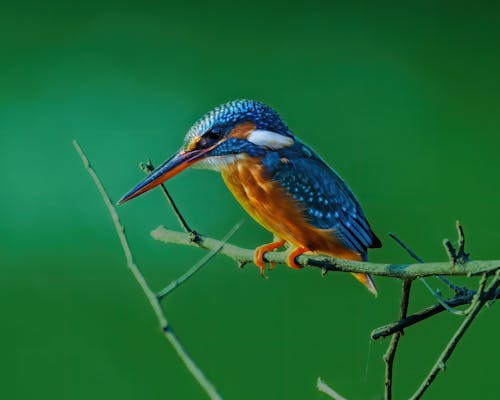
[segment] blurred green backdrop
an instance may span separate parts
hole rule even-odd
[[[454,220],[460,218],[466,228],[468,248],[476,259],[498,258],[500,107],[500,11],[498,4],[421,2],[417,5],[355,1],[344,4],[315,1],[300,3],[247,2],[67,2],[3,1],[0,7],[0,157],[2,187],[0,201],[0,303],[2,307],[0,390],[2,399],[96,399],[205,398],[158,330],[152,311],[127,269],[109,215],[69,141],[78,139],[115,200],[143,176],[136,164],[150,157],[158,163],[176,149],[193,121],[217,104],[236,98],[256,98],[277,108],[294,132],[331,162],[356,192],[385,247],[371,253],[371,260],[407,261],[407,256],[387,238],[387,231],[397,232],[426,260],[443,260],[442,237],[454,237]],[[369,343],[369,330],[396,318],[400,288],[398,281],[377,279],[381,295],[375,300],[348,275],[331,274],[324,280],[317,271],[277,268],[264,281],[252,265],[240,271],[227,259],[219,258],[169,299],[167,306],[172,324],[199,365],[227,399],[325,399],[313,387],[319,375],[350,399],[379,399],[382,392],[384,342]],[[482,313],[427,396],[433,399],[475,397],[480,386],[483,399],[498,396],[498,311],[495,307]],[[202,251],[162,245],[149,238],[149,231],[158,225],[178,226],[160,193],[156,191],[119,208],[139,264],[156,289],[178,276],[203,255]],[[169,184],[189,222],[200,231],[221,238],[244,214],[215,173],[188,170]],[[421,381],[460,319],[444,315],[409,330],[403,339],[395,369],[396,398],[406,398]],[[246,216],[247,221],[233,241],[247,247],[265,242],[270,236]],[[418,283],[410,307],[415,310],[434,301]]]

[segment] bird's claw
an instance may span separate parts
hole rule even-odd
[[[310,250],[305,247],[299,247],[290,252],[290,253],[287,258],[287,265],[292,268],[295,269],[301,269],[304,267],[295,261],[296,257],[297,257],[309,251]]]
[[[269,252],[281,247],[285,244],[285,240],[281,240],[276,242],[257,247],[254,254],[254,264],[260,269],[261,277],[265,277],[266,262],[264,258],[265,253]],[[275,266],[275,262],[269,262],[270,267],[268,269],[273,270]]]

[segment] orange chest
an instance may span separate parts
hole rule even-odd
[[[291,226],[303,219],[301,206],[293,200],[280,185],[279,182],[273,181],[263,166],[256,160],[249,158],[245,158],[237,161],[226,167],[222,172],[223,178],[227,186],[241,205],[253,218],[267,229],[285,240],[295,242],[289,233]]]
[[[278,182],[271,179],[264,166],[254,159],[249,157],[240,159],[224,168],[221,172],[226,185],[245,210],[259,223],[277,237],[286,241],[295,247],[304,246],[313,251],[317,251],[350,259],[350,251],[343,246],[337,239],[333,231],[316,228],[307,221],[304,206],[292,198]]]
[[[245,210],[259,223],[278,237],[296,246],[303,245],[310,234],[311,229],[315,230],[305,219],[303,206],[292,198],[281,186],[279,182],[273,181],[263,166],[251,158],[241,159],[230,165],[222,171],[223,179],[230,190]]]

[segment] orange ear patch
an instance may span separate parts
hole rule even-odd
[[[238,138],[242,139],[246,139],[249,135],[252,132],[256,129],[256,125],[252,122],[242,122],[244,123],[237,124],[229,133],[228,137]]]

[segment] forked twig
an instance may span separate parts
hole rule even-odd
[[[411,400],[416,400],[420,399],[428,388],[433,382],[441,370],[445,370],[446,364],[462,337],[481,309],[485,304],[487,300],[483,299],[480,299],[473,307],[470,313],[465,318],[439,357],[429,373],[420,386],[411,398]],[[487,291],[490,292],[495,292],[500,284],[500,274],[497,272]]]
[[[459,315],[460,311],[456,311],[451,307],[449,307],[446,301],[441,297],[440,293],[432,289],[432,288],[427,282],[424,277],[420,277],[419,281],[420,280],[431,294],[436,298],[443,308],[453,314]],[[426,262],[420,257],[412,250],[398,237],[393,233],[389,233],[389,236],[393,239],[414,259],[420,263]],[[454,290],[456,294],[462,294],[467,292],[467,288],[460,287],[451,282],[447,279],[440,275],[436,275],[441,281]],[[457,227],[460,227],[459,232],[462,232],[458,236],[462,238],[461,243],[464,244],[463,237],[463,230],[461,230],[461,225],[457,222]],[[450,242],[449,245],[455,255],[455,250]]]
[[[488,299],[496,298],[497,293],[497,289],[500,283],[499,271],[497,268],[495,278],[491,284],[487,292],[486,296],[483,296],[489,273],[484,273],[481,278],[477,292],[473,292],[472,298],[470,298],[470,307],[462,311],[456,311],[443,300],[439,293],[434,292],[428,283],[422,278],[421,280],[429,290],[436,297],[439,302],[441,307],[457,315],[466,316],[466,317],[447,345],[424,381],[411,398],[411,400],[415,400],[420,399],[423,394],[432,383],[440,371],[445,368],[446,362],[452,354],[461,338]],[[459,246],[456,250],[448,239],[444,240],[444,246],[448,254],[453,267],[466,264],[469,260],[469,254],[465,252],[465,242],[463,229],[460,223],[457,221],[458,240]],[[471,291],[457,286],[442,278],[442,280],[455,290],[457,296],[466,294],[470,296]],[[424,261],[412,251],[398,238],[391,234],[391,236],[414,258],[422,263]],[[388,353],[395,341],[395,347],[397,345],[402,328],[398,326],[399,330],[394,331]],[[387,392],[387,378],[386,380],[386,399],[391,399],[390,386]],[[385,334],[389,329],[384,329]],[[389,370],[389,363],[386,368]],[[401,321],[406,318],[400,318]]]
[[[158,300],[161,300],[171,293],[177,288],[186,282],[190,278],[195,274],[202,268],[216,255],[217,255],[227,242],[239,229],[244,221],[241,221],[233,227],[226,235],[221,241],[221,245],[213,249],[208,253],[193,266],[185,273],[181,276],[173,281],[164,288],[157,293]]]
[[[371,338],[374,340],[389,336],[398,331],[409,327],[415,324],[423,321],[433,316],[446,310],[441,304],[435,304],[420,311],[408,316],[405,318],[375,329],[371,333]],[[457,295],[451,299],[445,301],[449,307],[456,307],[468,304],[472,302],[477,292],[469,289],[468,293]],[[481,298],[487,301],[494,301],[500,297],[500,288],[493,292],[483,292]]]
[[[465,264],[469,259],[470,254],[465,251],[465,239],[463,227],[459,221],[456,221],[456,226],[458,238],[458,248],[456,249],[448,239],[444,239],[443,244],[451,262],[455,265]]]
[[[471,312],[475,304],[479,299],[482,295],[487,282],[488,274],[484,273],[481,278],[478,289],[474,294],[471,300],[470,305],[467,309],[463,310],[454,310],[452,306],[448,305],[448,302],[444,299],[442,297],[439,291],[434,291],[424,278],[421,279],[422,282],[438,301],[442,307],[453,315],[464,316]],[[467,290],[465,288],[461,288],[461,291]]]
[[[200,385],[211,399],[221,400],[222,398],[212,383],[206,377],[203,372],[196,364],[172,329],[170,324],[157,296],[151,289],[134,260],[132,252],[125,234],[125,230],[121,222],[114,206],[110,198],[96,173],[90,164],[88,159],[76,141],[73,141],[73,145],[80,157],[85,167],[98,189],[110,214],[126,258],[127,266],[130,270],[147,298],[158,320],[159,324],[164,336],[171,344],[186,367],[195,379]]]
[[[410,257],[414,259],[421,264],[426,262],[420,257],[411,249],[397,236],[392,232],[388,234],[392,239],[396,241],[396,243],[406,251]],[[435,276],[444,283],[451,288],[457,293],[461,292],[462,288],[456,285],[441,275],[437,275]],[[430,289],[432,294],[434,292]]]

